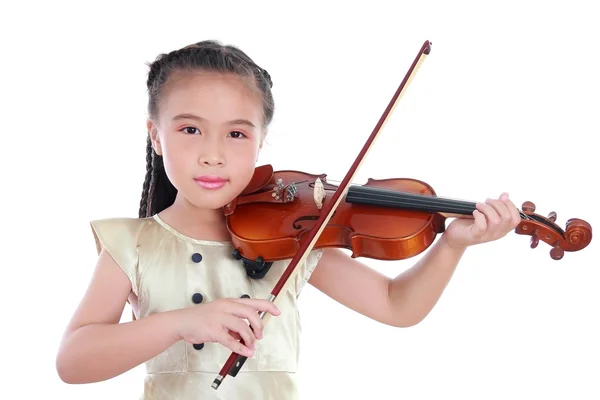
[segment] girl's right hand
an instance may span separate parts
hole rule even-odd
[[[254,356],[255,340],[263,338],[263,322],[257,313],[264,311],[276,316],[281,313],[273,302],[267,300],[242,298],[238,299],[231,298],[229,299],[220,299],[207,303],[183,309],[177,311],[179,315],[178,334],[181,339],[191,344],[211,342],[218,342],[227,347],[236,353],[249,357]],[[245,343],[239,342],[240,337]]]

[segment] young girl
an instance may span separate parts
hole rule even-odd
[[[145,362],[147,370],[143,399],[293,399],[297,397],[296,375],[300,322],[295,303],[306,281],[343,305],[390,326],[409,327],[421,321],[435,305],[467,247],[503,237],[520,222],[519,212],[506,195],[478,204],[472,219],[456,219],[414,267],[391,280],[337,249],[313,250],[287,292],[280,294],[279,308],[265,300],[289,262],[275,262],[263,279],[250,278],[240,261],[233,257],[229,233],[225,227],[222,207],[237,197],[248,184],[274,112],[270,75],[239,49],[206,40],[160,56],[151,64],[147,82],[149,95],[148,114],[147,171],[138,218],[116,218],[91,222],[100,257],[89,287],[65,333],[57,359],[57,371],[66,383],[87,383],[110,379]],[[249,357],[237,377],[226,380],[217,391],[210,386],[232,351]],[[131,304],[135,320],[119,324],[126,301]],[[263,331],[259,313],[264,310],[273,316]]]

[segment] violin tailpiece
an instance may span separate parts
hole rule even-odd
[[[272,197],[276,200],[282,200],[284,203],[293,201],[297,192],[297,187],[293,182],[284,186],[283,181],[280,177],[277,181],[274,190],[273,188]]]

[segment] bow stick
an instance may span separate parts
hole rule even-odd
[[[405,76],[368,139],[331,199],[324,207],[318,219],[306,237],[302,241],[297,252],[282,275],[267,299],[275,303],[280,292],[288,287],[298,272],[297,266],[304,263],[310,252],[342,199],[346,193],[353,178],[369,150],[404,92],[404,88],[411,82],[426,56],[430,54],[432,43],[427,40],[422,46]],[[235,377],[247,358],[236,353],[232,353],[211,385],[213,389],[217,390],[227,375]],[[260,317],[265,325],[270,315],[265,312],[259,312]]]

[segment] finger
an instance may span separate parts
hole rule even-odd
[[[228,333],[237,340],[242,340],[241,336],[236,332],[234,331],[229,330],[229,332]]]
[[[236,353],[244,356],[251,357],[254,355],[254,350],[249,347],[243,343],[235,339],[232,335],[228,334],[226,330],[222,330],[217,333],[216,339],[219,343],[228,348],[232,351]]]
[[[238,333],[244,342],[247,347],[254,349],[255,347],[255,343],[256,339],[255,335],[246,321],[242,319],[236,317],[232,315],[226,315],[224,323],[226,328],[233,331]]]
[[[497,226],[500,221],[500,216],[493,206],[487,203],[489,199],[484,203],[477,203],[477,209],[485,216],[486,224],[486,230],[489,230],[491,226]]]
[[[485,204],[489,204],[495,210],[499,217],[496,224],[499,225],[504,224],[508,225],[510,221],[511,217],[510,211],[507,207],[505,202],[499,199],[487,199]]]
[[[250,307],[254,307],[253,312],[249,312],[242,314],[238,314],[233,310],[230,311],[241,318],[246,318],[254,330],[258,338],[263,338],[263,323],[261,319],[258,314],[259,311],[264,311],[276,316],[280,314],[280,311],[277,307],[273,302],[267,300],[253,299],[235,299],[236,302],[246,304]]]
[[[506,195],[503,199],[501,195],[501,199],[506,205],[508,210],[509,210],[511,217],[510,223],[511,229],[516,227],[517,226],[518,226],[521,221],[521,215],[519,210],[513,202],[509,199],[508,194],[506,194]]]
[[[255,309],[250,306],[243,304],[234,303],[232,307],[229,309],[227,311],[234,316],[240,318],[247,320],[253,330],[256,337],[260,339],[263,338],[263,323],[258,313]]]
[[[258,339],[262,339],[264,337],[263,328],[264,327],[263,322],[260,317],[258,313],[254,312],[252,312],[245,318],[247,319],[251,329],[253,330],[254,334]]]
[[[476,209],[473,213],[474,219],[474,223],[472,227],[472,231],[474,236],[478,239],[480,239],[485,233],[487,229],[487,224],[486,219],[483,213]]]
[[[237,302],[248,305],[248,306],[252,307],[257,311],[262,311],[267,312],[275,316],[279,315],[280,311],[275,304],[271,301],[264,299],[255,299],[242,298],[238,299],[233,299]]]
[[[519,212],[515,205],[510,200],[508,194],[506,193],[502,193],[498,200],[494,200],[492,206],[497,210],[500,215],[501,219],[501,225],[497,228],[503,228],[499,231],[497,231],[495,236],[500,237],[505,235],[509,231],[513,229],[519,224],[521,220]]]

